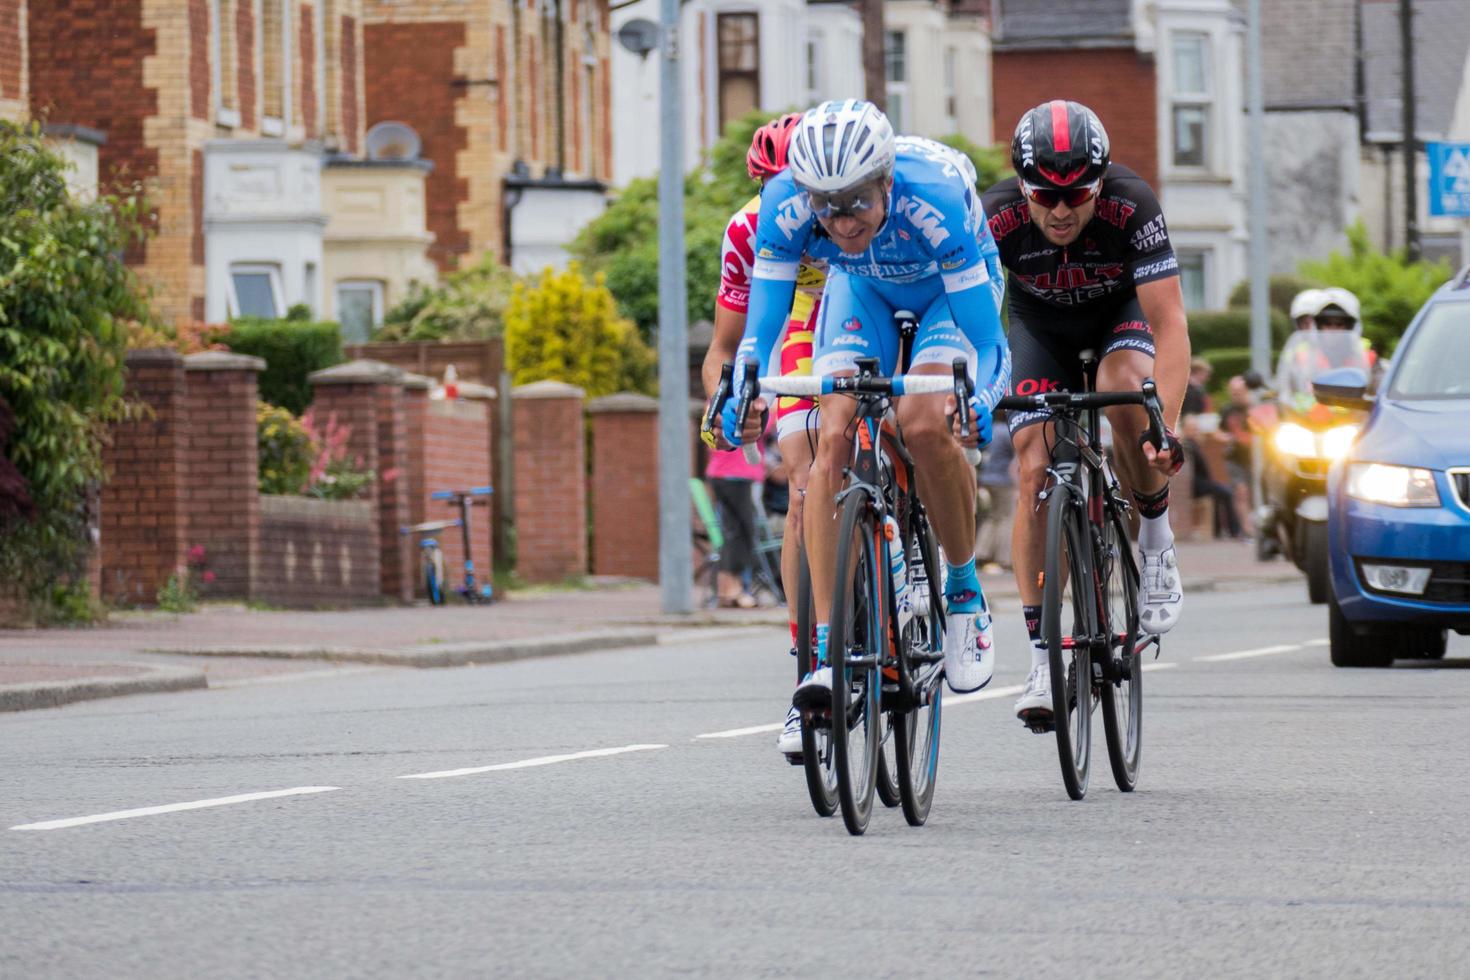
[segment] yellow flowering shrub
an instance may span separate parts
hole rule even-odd
[[[286,409],[259,400],[257,407],[259,478],[259,491],[266,494],[298,494],[303,492],[310,476],[314,455],[313,439],[304,424]]]

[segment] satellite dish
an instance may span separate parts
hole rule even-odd
[[[367,133],[365,139],[367,159],[375,161],[410,161],[418,159],[421,148],[421,139],[412,127],[402,122],[386,121],[374,125]]]
[[[626,50],[643,57],[658,47],[661,30],[657,24],[647,18],[635,18],[624,23],[618,31],[618,41]]]

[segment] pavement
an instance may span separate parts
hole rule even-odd
[[[111,696],[264,683],[347,674],[385,666],[438,668],[679,642],[690,631],[784,625],[784,607],[737,610],[700,609],[690,615],[665,615],[658,586],[641,582],[595,580],[585,589],[526,589],[488,606],[393,606],[332,611],[260,610],[232,604],[208,604],[195,613],[116,612],[103,625],[87,628],[0,631],[0,711],[28,710]],[[1248,542],[1202,540],[1181,542],[1179,555],[1187,593],[1254,588],[1272,584],[1303,587],[1301,574],[1283,561],[1258,563]],[[981,576],[996,610],[1018,607],[1015,580],[1006,572]]]

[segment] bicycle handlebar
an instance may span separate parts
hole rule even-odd
[[[1167,427],[1164,422],[1161,402],[1153,378],[1145,378],[1138,391],[1118,392],[1079,392],[1059,391],[1022,396],[1009,394],[998,402],[996,408],[1012,411],[1067,410],[1078,412],[1089,409],[1129,405],[1142,405],[1146,409],[1149,419],[1148,441],[1161,450],[1164,446]]]
[[[465,497],[487,496],[493,493],[493,488],[488,486],[470,488],[465,490],[457,490],[435,491],[430,494],[430,500],[436,500],[450,501]]]

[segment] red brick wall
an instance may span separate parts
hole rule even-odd
[[[303,125],[308,138],[320,137],[317,116],[316,68],[315,15],[312,7],[304,5],[300,9],[300,20],[299,41],[301,56],[302,106]]]
[[[453,52],[465,44],[464,22],[370,24],[364,28],[368,126],[387,120],[401,120],[413,126],[423,141],[422,156],[435,164],[426,181],[427,229],[436,236],[428,253],[442,271],[454,268],[459,256],[470,251],[468,232],[459,225],[457,206],[468,198],[468,181],[457,172],[457,155],[469,143],[465,128],[455,123],[455,101],[460,90],[456,85]]]
[[[101,556],[102,596],[109,601],[127,604],[152,603],[167,579],[185,564],[187,517],[184,508],[186,481],[185,383],[182,357],[170,350],[130,351],[127,358],[127,398],[149,405],[149,412],[114,426],[103,457],[108,476],[101,495]]]
[[[191,116],[198,119],[208,119],[212,117],[211,83],[210,10],[207,0],[189,0],[189,32],[190,54],[189,78],[190,84]]]
[[[410,461],[403,403],[403,390],[400,384],[378,385],[376,392],[378,464],[376,468],[380,518],[381,590],[383,595],[407,602],[412,599],[414,566],[411,561],[410,542],[399,531],[408,522],[409,506],[407,483],[402,477]]]
[[[450,503],[427,499],[434,491],[467,489],[491,484],[491,448],[489,403],[480,400],[428,401],[423,418],[422,443],[422,474],[417,508],[424,515],[413,522],[458,518],[458,509]],[[478,498],[470,513],[472,555],[477,581],[488,584],[492,567],[492,496]],[[445,557],[447,580],[455,587],[463,583],[463,550],[461,529],[453,528],[436,533]],[[416,583],[415,592],[423,593],[422,583]],[[410,542],[410,547],[416,549],[416,542]]]
[[[508,148],[508,105],[511,97],[503,91],[497,99],[498,149],[504,153]],[[496,78],[501,79],[508,79],[505,29],[503,25],[495,25],[495,52]]]
[[[144,146],[143,120],[158,113],[157,93],[143,84],[143,62],[156,51],[155,31],[142,27],[141,0],[47,0],[28,4],[28,23],[31,105],[37,116],[48,112],[51,121],[84,125],[104,131],[109,139],[99,152],[100,177],[105,186],[122,167],[131,180],[157,175],[157,151]],[[143,246],[139,245],[135,256],[141,259]]]
[[[590,408],[592,423],[591,511],[592,515],[592,570],[594,574],[630,576],[657,581],[659,573],[659,521],[657,404],[641,410],[600,410],[595,402]]]
[[[193,220],[191,252],[192,262],[198,266],[204,266],[206,259],[206,243],[203,222],[205,208],[204,203],[204,185],[205,175],[204,158],[202,150],[196,149],[192,151],[192,163],[190,175],[191,205]],[[203,311],[204,297],[194,297],[200,309],[194,317],[199,320],[203,320]]]
[[[306,608],[371,603],[378,598],[380,575],[376,517],[369,501],[326,501],[300,497],[265,496],[261,497],[261,523],[258,580],[254,597],[279,606]]]
[[[249,0],[237,0],[236,17],[238,104],[242,127],[247,130],[254,130],[257,124],[256,115],[256,82],[253,2]]]
[[[260,521],[258,484],[257,381],[255,370],[202,368],[194,355],[187,366],[187,504],[190,515],[187,547],[204,546],[207,569],[213,572],[216,581],[200,589],[205,596],[249,598],[257,573]]]
[[[566,392],[555,397],[534,397],[553,383],[545,382],[516,390],[514,401],[515,506],[517,537],[517,571],[522,578],[534,582],[558,581],[587,572],[585,449],[581,390],[559,385]]]
[[[357,19],[353,17],[343,17],[341,38],[342,86],[342,119],[343,135],[348,153],[359,153],[359,130],[361,126],[359,118],[358,57],[359,44]],[[369,119],[373,115],[369,107]]]
[[[21,95],[21,83],[22,57],[20,35],[20,0],[0,0],[0,99],[19,99]]]
[[[993,54],[993,125],[997,139],[1007,142],[1023,112],[1049,99],[1071,98],[1085,103],[1097,112],[1109,135],[1113,159],[1132,169],[1158,190],[1158,147],[1156,123],[1156,74],[1153,60],[1128,48],[1027,51],[998,51]]]

